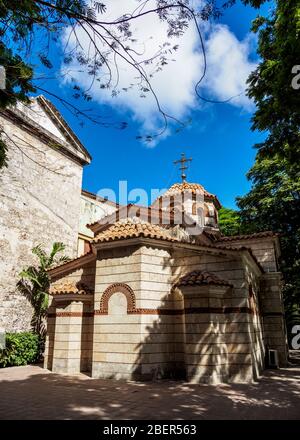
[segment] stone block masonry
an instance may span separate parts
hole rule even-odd
[[[50,271],[53,299],[49,316],[47,355],[46,367],[61,373],[69,372],[78,373],[87,367],[94,379],[125,379],[132,380],[185,379],[193,383],[251,382],[258,378],[264,368],[266,348],[277,348],[280,355],[280,367],[285,365],[284,327],[274,319],[282,315],[282,305],[280,275],[276,271],[279,252],[278,238],[269,232],[252,236],[239,236],[235,238],[222,238],[214,228],[207,234],[199,232],[198,236],[188,236],[185,228],[155,226],[138,216],[102,226],[91,225],[96,237],[91,243],[91,253]],[[223,241],[249,241],[251,246],[224,245]],[[82,284],[87,285],[85,289],[77,287]],[[277,329],[272,334],[271,327]]]
[[[14,121],[12,115],[0,114],[0,123],[6,135],[6,142],[8,146],[8,166],[3,168],[0,172],[0,327],[4,328],[6,332],[29,330],[32,313],[30,303],[16,290],[16,284],[19,279],[19,274],[22,269],[37,262],[30,251],[35,245],[42,244],[48,252],[55,241],[62,241],[66,246],[66,254],[72,258],[76,256],[82,175],[82,159],[75,160],[75,151],[71,157],[64,153],[67,142],[56,138],[61,135],[58,128],[55,136],[49,132],[53,124],[49,120],[49,127],[43,128],[44,138],[31,125],[37,123],[24,117],[24,124],[27,129],[18,121]],[[64,145],[63,149],[60,143]]]

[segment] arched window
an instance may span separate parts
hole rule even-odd
[[[135,295],[133,291],[128,285],[121,283],[115,283],[107,288],[104,292],[101,298],[100,305],[100,309],[99,314],[108,314],[109,308],[109,301],[111,297],[115,294],[120,294],[125,295],[127,302],[127,313],[133,312],[136,308]],[[117,310],[118,305],[121,306],[122,300],[121,296],[114,301],[112,305],[114,310]]]

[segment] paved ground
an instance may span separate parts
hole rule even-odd
[[[73,377],[54,374],[37,366],[15,367],[0,370],[0,419],[149,419],[300,419],[300,363],[298,358],[295,365],[289,368],[276,371],[269,371],[255,384],[243,384],[212,386],[204,385],[193,385],[175,382],[135,383],[107,380],[95,380],[83,375]]]

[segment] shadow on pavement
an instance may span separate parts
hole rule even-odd
[[[0,370],[0,419],[107,419],[250,419],[300,419],[300,353],[291,353],[292,367],[279,370],[268,370],[258,382],[251,384],[237,384],[212,386],[206,385],[193,385],[182,382],[160,381],[143,383],[93,379],[83,375],[74,377],[54,374],[37,366],[15,367]]]

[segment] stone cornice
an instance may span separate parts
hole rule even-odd
[[[192,251],[196,253],[204,253],[208,254],[224,256],[231,255],[236,255],[238,254],[247,256],[254,262],[257,269],[260,274],[264,273],[263,269],[251,251],[251,249],[243,248],[237,249],[219,246],[215,247],[211,245],[202,245],[190,243],[180,242],[167,242],[162,240],[140,237],[137,238],[132,238],[104,243],[93,244],[93,247],[98,250],[114,248],[127,246],[142,245],[146,245],[154,247],[165,248],[172,250],[179,249],[187,249]]]
[[[122,207],[119,204],[108,199],[106,199],[96,194],[86,190],[82,189],[81,192],[82,196],[83,196],[89,199],[105,204],[109,206],[114,207],[117,209],[119,209]]]
[[[54,268],[48,271],[48,273],[51,279],[52,280],[61,275],[72,272],[93,261],[96,259],[96,254],[93,252],[89,252],[89,253],[70,261]]]
[[[182,309],[172,309],[162,308],[158,309],[142,308],[136,308],[126,312],[129,315],[147,315],[170,316],[168,315],[179,316],[193,314],[210,314],[214,315],[218,314],[222,315],[231,314],[240,314],[257,315],[261,315],[249,307],[223,307],[194,307]],[[108,311],[94,310],[94,312],[62,312],[48,313],[48,318],[63,317],[67,318],[70,317],[90,317],[102,315],[108,315]],[[282,316],[282,314],[276,313],[276,315],[272,312],[271,316]]]
[[[225,256],[231,255],[232,256],[242,255],[247,260],[252,261],[257,269],[257,274],[261,274],[265,272],[253,254],[250,249],[245,248],[215,247],[211,245],[204,245],[182,242],[169,242],[164,240],[142,237],[137,237],[135,238],[121,239],[109,242],[92,243],[92,251],[82,256],[50,270],[48,273],[52,279],[64,274],[65,273],[73,272],[86,264],[95,260],[97,252],[100,252],[100,259],[102,250],[113,249],[134,246],[148,246],[156,248],[167,249],[171,251],[176,250],[189,250],[195,253],[203,254],[203,253],[212,255]]]
[[[61,130],[69,141],[72,144],[85,155],[87,160],[86,163],[91,163],[92,157],[76,135],[67,123],[53,103],[47,99],[42,95],[41,95],[36,98],[37,100],[55,124],[59,126]]]
[[[90,294],[76,294],[68,293],[66,294],[62,294],[53,296],[53,300],[57,303],[58,302],[74,302],[72,301],[79,302],[84,302],[93,303],[94,299],[94,295]]]
[[[75,154],[68,147],[68,143],[59,138],[52,133],[42,127],[29,118],[19,110],[15,108],[11,109],[8,108],[4,110],[0,110],[0,115],[8,119],[30,134],[34,136],[46,144],[48,147],[53,149],[66,156],[73,161],[81,165],[81,166],[90,163],[91,157],[87,154],[85,149],[80,153],[86,156],[85,158]],[[74,148],[78,148],[78,144],[74,143],[70,137],[70,143]]]

